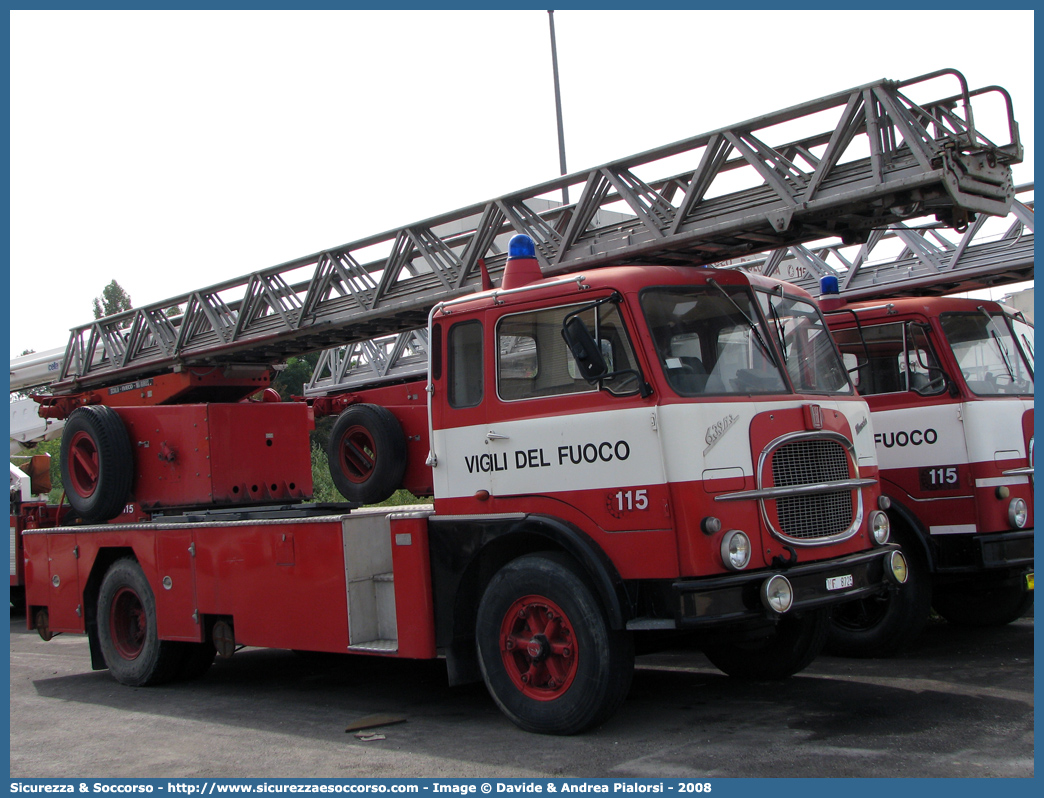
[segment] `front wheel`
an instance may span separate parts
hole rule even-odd
[[[565,562],[550,555],[527,555],[510,562],[491,579],[478,608],[476,635],[479,663],[489,692],[502,711],[522,730],[548,734],[576,734],[604,721],[620,707],[629,689],[634,665],[633,644],[629,632],[611,629],[602,607],[582,578]]]
[[[768,637],[747,641],[725,641],[709,643],[703,646],[703,651],[715,667],[732,677],[747,680],[782,680],[802,670],[810,664],[824,647],[829,627],[829,615],[824,611],[813,611],[797,617],[783,617]]]
[[[933,604],[934,609],[949,622],[957,625],[975,627],[996,627],[1011,623],[1026,613],[1033,601],[1033,592],[1025,589],[1021,581],[980,585],[963,584],[937,589]]]
[[[833,611],[826,649],[831,653],[852,657],[872,657],[892,654],[918,637],[926,624],[930,615],[932,596],[931,577],[925,557],[917,548],[903,545],[903,550],[908,564],[908,578],[906,583],[882,594],[842,604]]]
[[[185,651],[178,643],[160,640],[158,636],[154,595],[138,562],[131,558],[124,558],[113,563],[105,574],[99,592],[97,616],[100,648],[107,667],[114,678],[121,683],[132,686],[151,686],[169,681],[176,676],[183,663]]]

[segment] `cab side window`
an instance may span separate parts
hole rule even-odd
[[[470,320],[453,325],[449,330],[447,337],[447,373],[448,383],[447,390],[449,405],[455,408],[475,407],[480,404],[483,398],[483,330],[481,322],[477,320]]]
[[[588,383],[578,369],[562,333],[564,319],[578,309],[577,304],[506,315],[497,323],[497,391],[500,398],[507,401],[598,391],[599,386]],[[635,359],[618,309],[612,302],[597,308],[589,308],[579,316],[591,331],[595,329],[595,312],[598,312],[599,347],[610,372],[620,369],[635,369]],[[613,393],[634,393],[637,382],[618,377],[604,380],[602,387]]]
[[[862,338],[858,328],[835,331],[834,337],[859,392],[864,395],[895,393],[917,390],[923,393],[938,393],[946,387],[938,364],[924,331],[915,325],[901,322],[862,327]]]

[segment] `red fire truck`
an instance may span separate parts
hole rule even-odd
[[[39,397],[42,417],[65,418],[61,468],[71,506],[86,524],[23,532],[29,626],[48,638],[56,632],[87,633],[94,665],[135,686],[197,676],[241,645],[421,658],[445,655],[451,683],[482,678],[504,713],[523,729],[552,733],[578,732],[609,717],[628,693],[635,638],[691,630],[715,665],[740,678],[782,678],[805,667],[824,644],[829,612],[843,603],[902,588],[907,563],[889,537],[867,404],[857,396],[818,309],[805,291],[775,280],[699,266],[746,253],[830,235],[856,241],[876,227],[926,211],[955,224],[977,213],[1006,213],[1013,197],[1009,165],[1022,157],[1019,144],[993,145],[971,123],[971,92],[959,74],[948,71],[912,81],[869,84],[391,232],[74,329],[53,394]],[[343,382],[304,402],[282,402],[268,387],[273,366],[290,354],[340,345]],[[418,336],[424,343],[420,375],[385,366],[381,378],[352,383],[359,360],[345,353],[379,336]],[[330,450],[332,474],[352,505],[301,504],[312,493],[308,436],[315,414],[337,413]],[[390,510],[357,508],[403,486],[434,503]],[[956,79],[959,91],[932,102],[911,102],[903,90],[941,78]],[[780,133],[832,115],[834,128],[799,140],[771,141]],[[539,197],[579,183],[577,204],[538,209]],[[625,222],[599,223],[605,205],[629,210]],[[650,164],[692,165],[651,181]],[[389,255],[364,264],[363,253],[384,242]],[[162,312],[173,304],[186,307],[177,320]]]
[[[855,654],[885,654],[914,638],[926,623],[931,607],[950,622],[981,626],[1006,624],[1024,614],[1033,599],[1033,328],[1024,319],[1009,314],[996,302],[970,298],[926,297],[851,302],[826,294],[820,303],[859,390],[871,407],[883,492],[890,501],[893,538],[902,545],[909,567],[909,579],[903,591],[845,605],[835,616],[833,638],[839,649]]]

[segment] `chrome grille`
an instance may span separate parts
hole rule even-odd
[[[851,488],[834,492],[803,496],[783,497],[775,499],[780,535],[797,541],[811,541],[843,535],[852,526],[854,515]],[[844,447],[834,440],[824,439],[805,439],[784,444],[773,452],[771,462],[774,486],[790,487],[850,479],[848,458]]]

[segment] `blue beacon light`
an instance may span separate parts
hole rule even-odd
[[[839,295],[839,282],[837,277],[833,275],[825,275],[820,280],[820,290],[822,296]]]
[[[508,252],[509,258],[535,258],[535,246],[533,241],[529,236],[522,234],[518,234],[511,238],[509,243]]]

